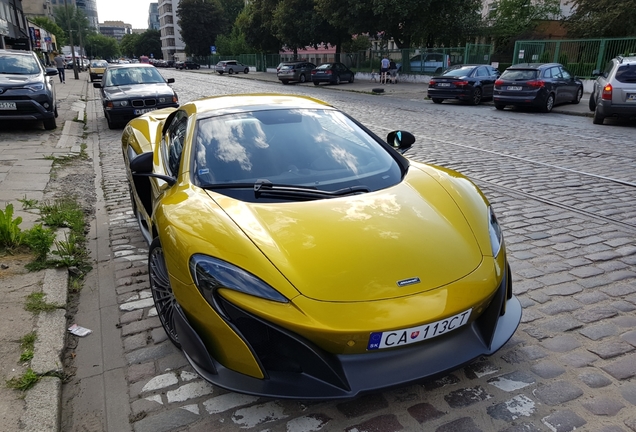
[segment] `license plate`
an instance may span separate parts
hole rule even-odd
[[[135,115],[140,115],[145,113],[150,112],[156,109],[157,108],[147,108],[145,109],[135,109],[134,112]]]
[[[636,102],[636,93],[627,93],[626,96],[626,101],[629,102]]]
[[[520,86],[507,86],[507,90],[514,91],[518,91],[522,90],[522,87]]]
[[[436,322],[415,327],[385,332],[373,332],[370,336],[367,350],[373,350],[397,347],[423,341],[429,339],[436,337],[454,330],[466,324],[471,316],[472,308],[453,316]]]
[[[438,87],[450,87],[450,83],[438,83],[438,85],[437,83]]]
[[[0,110],[17,110],[17,107],[15,102],[0,102]]]

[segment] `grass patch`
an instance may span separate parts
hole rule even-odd
[[[46,294],[39,292],[35,292],[28,295],[26,301],[25,306],[25,310],[35,313],[50,311],[57,309],[58,307],[57,305],[45,302],[45,298]]]
[[[20,362],[25,362],[29,361],[33,358],[34,352],[34,344],[37,338],[35,331],[33,331],[23,336],[20,341],[22,351],[20,357]]]
[[[35,208],[37,208],[38,200],[32,199],[27,199],[26,194],[23,199],[21,199],[17,200],[21,203],[24,210],[29,210]]]
[[[6,382],[7,387],[18,390],[25,391],[31,388],[39,381],[41,377],[30,368],[21,376],[13,378]]]

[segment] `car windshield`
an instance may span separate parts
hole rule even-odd
[[[108,63],[105,61],[93,61],[90,66],[93,68],[104,68],[108,66]]]
[[[322,64],[315,68],[318,70],[326,70],[331,68],[333,66],[330,64]]]
[[[470,75],[475,68],[474,66],[468,66],[464,67],[461,67],[454,69],[447,70],[442,76],[457,77],[461,77]]]
[[[383,146],[342,113],[329,109],[277,109],[225,115],[199,120],[194,143],[193,182],[201,187],[215,189],[225,193],[234,185],[239,188],[267,180],[273,184],[315,189],[319,191],[336,191],[345,188],[363,188],[368,191],[383,189],[400,181],[402,172],[396,161]]]
[[[120,68],[110,69],[107,72],[104,87],[140,84],[165,83],[165,81],[160,73],[153,67],[127,67],[125,68]]]
[[[0,74],[10,74],[27,75],[38,74],[41,70],[35,58],[30,55],[24,55],[2,54],[0,57]]]
[[[517,81],[521,81],[532,80],[537,78],[538,72],[536,69],[507,69],[501,76],[501,80]]]
[[[296,66],[292,64],[290,65],[282,65],[280,69],[283,70],[293,70],[295,67]]]

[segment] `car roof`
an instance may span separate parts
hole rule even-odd
[[[513,65],[509,67],[507,68],[509,69],[542,69],[548,67],[563,66],[559,63],[522,63],[520,64]]]
[[[121,64],[122,63],[118,64],[109,65],[108,69],[114,69],[133,68],[154,68],[154,66],[150,64],[140,63],[127,63]]]
[[[616,58],[619,62],[620,63],[629,63],[636,62],[636,55],[631,55],[627,56],[619,56]]]
[[[208,113],[217,115],[231,113],[277,109],[285,108],[288,109],[317,108],[331,108],[331,106],[325,102],[311,97],[285,94],[237,94],[235,95],[229,95],[215,96],[186,103],[184,106],[191,105],[199,115]]]
[[[33,55],[33,52],[31,51],[22,50],[8,49],[0,49],[0,53],[4,53],[20,55]]]

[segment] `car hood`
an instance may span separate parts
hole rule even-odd
[[[21,85],[31,83],[37,83],[41,82],[39,74],[0,74],[0,85],[6,86],[17,85]]]
[[[140,84],[132,85],[112,86],[104,87],[104,92],[106,96],[112,98],[135,97],[154,97],[173,93],[172,89],[167,84],[161,83],[157,83],[153,84]]]
[[[316,300],[353,302],[394,298],[431,290],[461,279],[476,269],[482,261],[483,257],[472,230],[455,202],[438,182],[420,170],[412,168],[403,182],[384,190],[355,196],[313,201],[261,204],[238,201],[212,192],[208,192],[241,229],[302,295]]]

